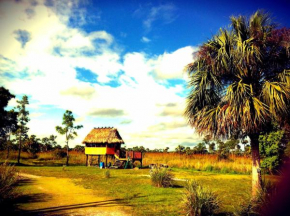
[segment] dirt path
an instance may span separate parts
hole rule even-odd
[[[55,215],[69,216],[84,215],[96,216],[101,215],[107,216],[112,215],[117,216],[130,215],[125,212],[130,212],[130,208],[117,199],[112,199],[103,197],[96,191],[90,189],[86,189],[79,185],[76,185],[71,179],[50,177],[44,177],[21,173],[20,176],[21,178],[19,186],[19,190],[23,195],[17,206],[20,210],[21,214],[24,213],[28,215],[44,215],[48,216]]]

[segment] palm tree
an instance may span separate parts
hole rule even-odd
[[[260,160],[259,153],[259,144],[258,140],[259,134],[267,125],[273,119],[279,120],[283,118],[289,105],[290,93],[290,60],[289,56],[290,50],[290,29],[276,29],[276,25],[272,23],[269,15],[259,10],[247,20],[245,16],[231,17],[231,28],[222,30],[210,40],[202,45],[196,54],[195,61],[186,67],[190,80],[188,84],[191,89],[187,99],[185,114],[188,120],[189,124],[202,134],[210,134],[216,138],[249,137],[251,141],[252,157],[252,196],[256,197],[257,191],[261,186]]]

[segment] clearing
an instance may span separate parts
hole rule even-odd
[[[251,176],[239,174],[224,174],[209,172],[204,172],[185,169],[171,169],[176,180],[173,187],[169,188],[157,188],[151,185],[151,181],[148,175],[150,169],[130,170],[110,170],[111,178],[105,178],[105,170],[94,167],[74,166],[64,167],[34,166],[17,166],[20,173],[30,174],[24,176],[18,187],[19,192],[23,194],[22,199],[16,200],[18,213],[26,213],[30,215],[126,215],[126,213],[132,215],[180,215],[182,212],[182,205],[181,201],[184,189],[185,179],[195,179],[205,186],[208,187],[218,195],[222,202],[219,213],[226,214],[233,212],[250,199],[251,183]]]
[[[14,214],[29,215],[95,215],[112,215],[117,216],[126,215],[126,212],[130,212],[130,208],[126,206],[118,199],[112,199],[101,196],[97,191],[90,189],[86,189],[82,186],[75,183],[78,179],[61,178],[38,176],[29,174],[21,173],[20,176],[21,179],[18,187],[19,191],[23,195],[19,197],[16,207],[18,209]]]

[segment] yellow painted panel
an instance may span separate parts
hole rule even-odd
[[[85,154],[89,154],[100,155],[105,155],[106,153],[106,147],[85,147]]]

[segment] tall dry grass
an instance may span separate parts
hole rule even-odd
[[[194,169],[202,171],[215,171],[225,173],[251,173],[251,158],[243,156],[239,156],[231,155],[228,160],[218,160],[218,156],[214,154],[199,154],[189,155],[174,153],[151,153],[149,152],[145,154],[143,161],[143,165],[146,166],[150,164],[166,164],[172,167],[177,168],[181,168]]]
[[[44,165],[61,165],[66,163],[66,151],[64,150],[53,150],[55,151],[52,151],[37,153],[36,156],[30,153],[26,152],[21,152],[21,163]],[[84,152],[74,151],[70,151],[69,154],[69,164],[72,165],[85,165],[86,163],[86,156]],[[9,155],[8,161],[12,162],[17,160],[18,155],[18,151],[11,151]],[[99,157],[95,156],[93,157],[89,157],[91,162],[89,163],[93,166],[98,164],[98,158]],[[7,152],[5,151],[0,151],[0,158],[1,162],[6,160]],[[109,157],[107,159],[108,164],[109,162],[113,163],[113,159]],[[105,157],[101,157],[99,161],[105,161]],[[61,151],[64,153],[60,154]]]
[[[218,156],[214,154],[199,154],[189,155],[174,153],[157,153],[145,152],[143,158],[143,166],[147,166],[150,164],[167,164],[171,167],[177,168],[181,168],[194,169],[202,171],[215,171],[223,173],[251,173],[251,158],[243,156],[239,156],[231,155],[228,160],[218,160]],[[60,158],[55,150],[50,152],[46,152],[38,153],[36,159],[33,155],[26,152],[22,152],[21,155],[22,162],[26,162],[25,161],[38,164],[59,164],[57,165],[65,164],[66,158]],[[86,165],[86,157],[84,153],[85,152],[71,151],[69,153],[70,158],[69,160],[69,164],[74,165]],[[17,151],[11,151],[10,153],[9,160],[17,160]],[[95,156],[90,158],[91,162],[90,164],[93,166],[98,164],[98,158],[99,157]],[[6,151],[0,153],[0,158],[5,161],[6,157]],[[107,162],[115,163],[114,162],[113,158],[108,157]],[[100,161],[105,161],[105,157],[101,157]]]

